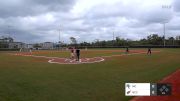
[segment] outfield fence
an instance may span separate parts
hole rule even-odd
[[[77,46],[82,49],[89,48],[128,48],[126,47],[131,48],[180,48],[180,45],[173,46],[169,45],[167,46],[158,45],[160,46],[156,45],[139,45],[135,46]]]

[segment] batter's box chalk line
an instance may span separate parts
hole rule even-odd
[[[54,58],[49,60],[48,62],[50,63],[63,64],[79,64],[92,63],[96,63],[104,61],[105,59],[101,57],[96,57],[92,58],[82,58],[78,61],[75,59],[61,58]]]

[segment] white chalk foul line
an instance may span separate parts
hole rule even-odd
[[[57,59],[55,58],[60,59],[68,59],[66,58],[53,57],[43,56],[31,55],[19,54],[13,54],[11,55],[23,56],[34,57],[38,58],[42,58],[53,59]]]
[[[114,57],[118,57],[123,56],[130,55],[143,54],[147,54],[147,52],[138,52],[136,53],[132,53],[128,54],[130,53],[126,54],[117,55],[105,56],[100,56],[106,58]],[[156,53],[158,52],[162,52],[160,51],[152,51]]]

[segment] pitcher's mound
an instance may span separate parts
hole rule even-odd
[[[48,61],[50,63],[64,64],[78,64],[91,63],[95,63],[104,61],[104,58],[99,57],[96,57],[92,58],[82,58],[78,61],[74,60],[76,59],[61,58],[54,58]]]

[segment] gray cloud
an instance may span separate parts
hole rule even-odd
[[[173,7],[176,12],[180,12],[180,0],[173,0]]]
[[[69,11],[72,7],[72,5],[76,2],[73,0],[1,0],[0,3],[1,4],[0,9],[0,17],[8,17],[25,16],[32,16],[37,15],[48,12],[63,11],[65,12]]]
[[[162,8],[162,3],[157,0],[144,2],[144,0],[111,0],[115,3],[108,3],[104,2],[95,4],[96,1],[87,0],[87,7],[89,3],[95,3],[86,9],[83,9],[84,5],[81,5],[81,0],[0,0],[0,35],[9,35],[10,32],[16,40],[30,43],[35,42],[39,42],[48,41],[57,42],[58,40],[59,29],[61,29],[61,37],[62,41],[68,42],[70,36],[72,36],[77,38],[79,42],[84,41],[94,41],[95,39],[106,40],[111,40],[113,31],[115,32],[115,36],[119,36],[123,38],[127,38],[135,40],[138,39],[143,38],[150,34],[157,33],[160,35],[163,35],[163,28],[162,23],[166,22],[167,28],[168,36],[174,36],[179,35],[180,31],[180,25],[178,22],[180,21],[179,6],[179,0],[171,0],[172,4],[172,9]],[[76,12],[75,8],[79,8]]]

